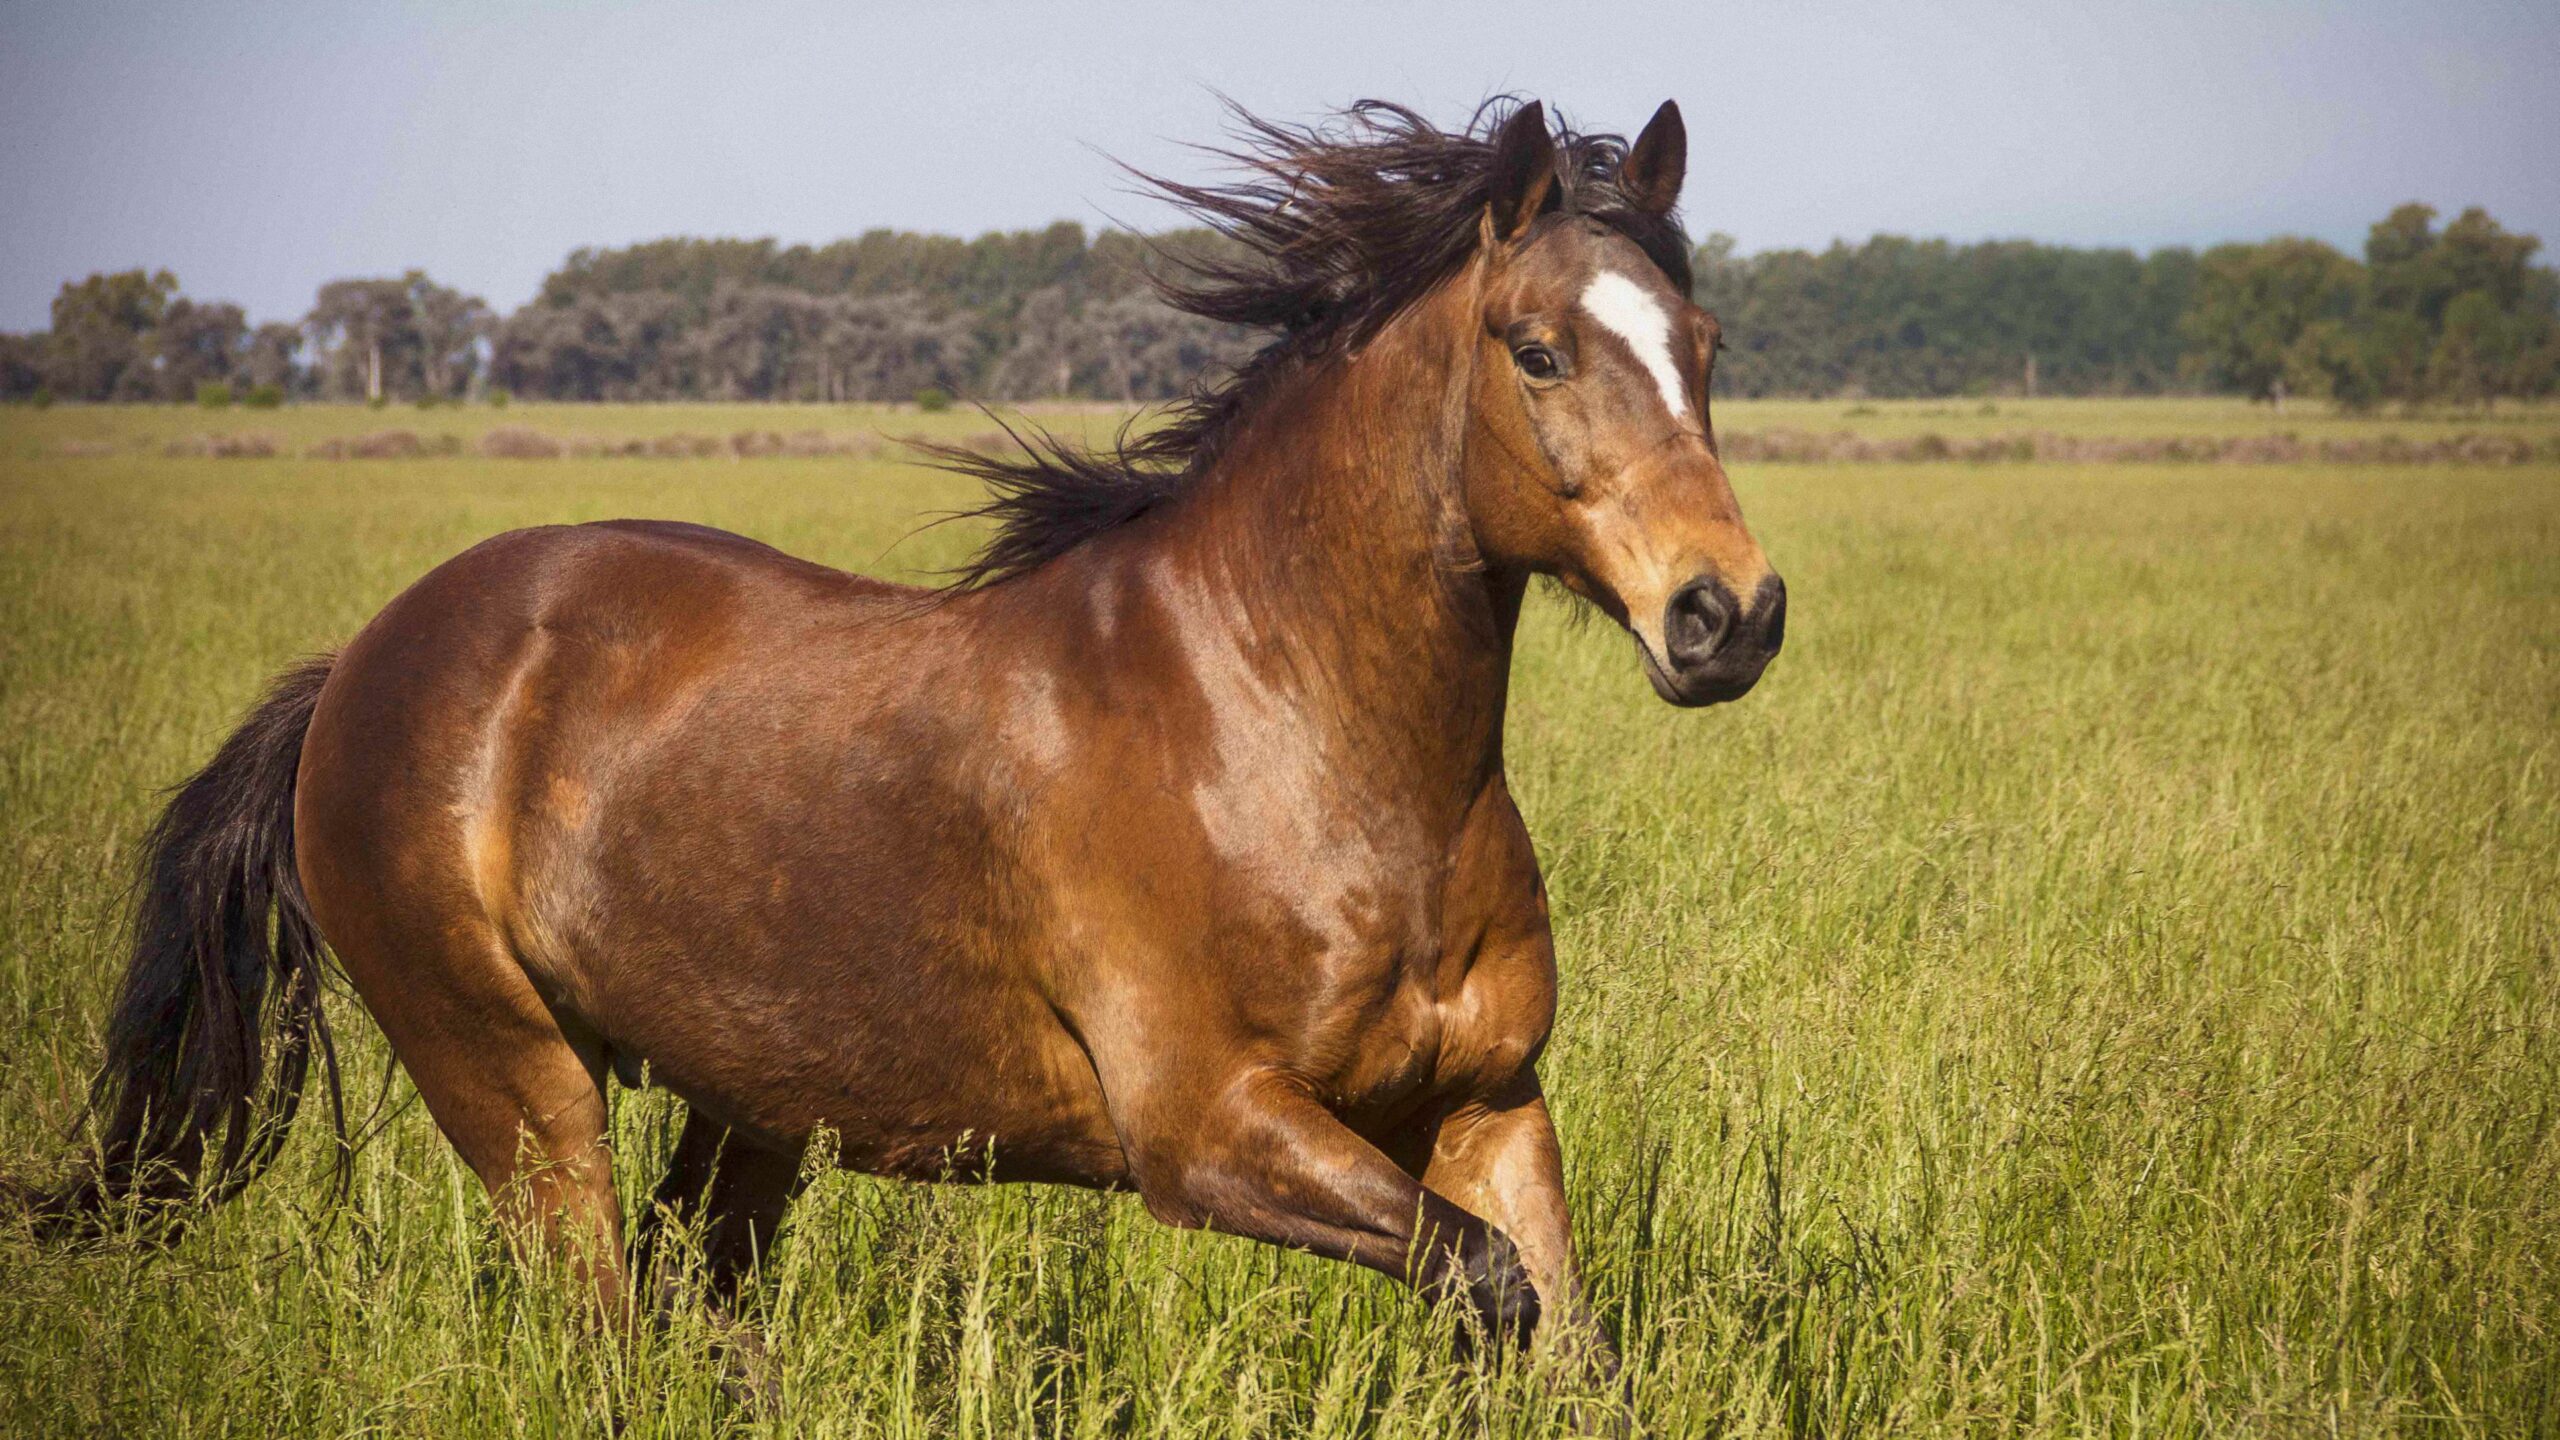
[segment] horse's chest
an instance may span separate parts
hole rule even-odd
[[[1243,945],[1267,961],[1232,972],[1246,1009],[1257,1011],[1261,1033],[1291,1037],[1289,1061],[1340,1114],[1391,1115],[1419,1095],[1471,1088],[1507,1075],[1535,1055],[1553,1018],[1554,975],[1543,900],[1528,841],[1499,789],[1459,823],[1403,826],[1382,815],[1333,815],[1305,828],[1258,827],[1254,846],[1233,848],[1222,876],[1240,903],[1219,909],[1223,917],[1254,916],[1255,936]]]
[[[1436,1087],[1446,1035],[1445,1007],[1420,987],[1405,987],[1393,993],[1375,1021],[1351,1035],[1336,1057],[1318,1056],[1318,1068],[1331,1070],[1318,1080],[1326,1104],[1346,1116],[1391,1114]]]
[[[1533,944],[1511,943],[1476,926],[1441,924],[1411,948],[1373,950],[1351,960],[1316,966],[1317,983],[1304,990],[1302,1063],[1333,1109],[1346,1115],[1392,1116],[1419,1097],[1481,1087],[1525,1065],[1542,1044],[1554,1013],[1553,970],[1541,927]]]

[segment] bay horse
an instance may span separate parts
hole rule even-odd
[[[1055,1182],[1136,1192],[1152,1216],[1354,1261],[1462,1305],[1483,1334],[1526,1345],[1544,1315],[1588,1324],[1539,1058],[1555,1012],[1556,970],[1538,860],[1504,779],[1504,713],[1515,626],[1532,576],[1552,576],[1630,631],[1652,689],[1681,707],[1741,697],[1781,645],[1785,591],[1742,521],[1708,422],[1717,323],[1695,306],[1675,205],[1687,163],[1679,110],[1666,102],[1634,142],[1552,126],[1536,102],[1449,131],[1375,101],[1315,127],[1242,119],[1241,180],[1162,187],[1231,242],[1159,283],[1180,308],[1272,332],[1260,353],[1150,429],[1087,449],[1033,431],[1010,457],[943,456],[991,484],[992,540],[950,585],[920,590],[847,574],[693,524],[621,521],[503,533],[427,573],[334,654],[289,670],[163,814],[147,841],[134,943],[93,1098],[94,1164],[35,1202],[66,1225],[121,1203],[225,1199],[272,1160],[316,1056],[336,1091],[321,990],[330,953],[519,1247],[553,1247],[606,1308],[627,1306],[667,1216],[698,1224],[721,1297],[770,1249],[821,1126],[845,1168],[889,1176]],[[646,1076],[689,1107],[663,1187],[629,1248],[609,1172],[608,1084]]]

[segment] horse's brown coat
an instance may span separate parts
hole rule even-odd
[[[1551,573],[1639,632],[1655,686],[1685,704],[1740,694],[1775,648],[1781,593],[1742,523],[1704,423],[1714,327],[1623,234],[1552,206],[1555,151],[1535,105],[1505,127],[1474,253],[1356,345],[1273,373],[1179,495],[994,584],[930,595],[842,573],[698,526],[624,522],[508,533],[454,558],[390,603],[338,656],[308,720],[293,800],[295,858],[313,916],[445,1131],[524,1233],[559,1241],[611,1302],[627,1280],[605,1146],[608,1076],[648,1074],[692,1109],[662,1200],[706,1213],[724,1280],[772,1240],[808,1137],[824,1126],[847,1167],[925,1179],[954,1174],[1133,1188],[1157,1217],[1324,1252],[1466,1296],[1488,1328],[1524,1339],[1541,1313],[1580,1308],[1558,1148],[1535,1068],[1556,1008],[1556,971],[1536,855],[1504,781],[1503,725],[1513,632],[1529,577]],[[1603,266],[1642,283],[1661,304],[1693,408],[1680,424],[1627,346],[1575,307]],[[1625,191],[1668,209],[1684,147],[1669,106],[1626,158]],[[1730,622],[1715,638],[1655,653],[1688,603]]]

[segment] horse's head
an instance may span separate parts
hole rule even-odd
[[[1712,439],[1707,396],[1719,329],[1627,232],[1599,217],[1551,205],[1558,154],[1541,107],[1531,103],[1500,130],[1481,240],[1480,321],[1466,469],[1466,502],[1480,549],[1494,562],[1549,574],[1608,613],[1636,638],[1652,686],[1666,701],[1690,707],[1738,698],[1750,689],[1783,640],[1786,592],[1743,520]],[[1685,170],[1686,134],[1676,106],[1666,102],[1617,166],[1614,203],[1642,217],[1664,218],[1678,197]]]

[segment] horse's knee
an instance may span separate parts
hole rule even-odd
[[[1488,1338],[1514,1348],[1526,1348],[1535,1332],[1542,1314],[1542,1303],[1527,1268],[1513,1242],[1496,1227],[1483,1223],[1474,1233],[1462,1236],[1453,1250],[1453,1279]]]
[[[1501,1343],[1525,1345],[1539,1320],[1540,1298],[1517,1246],[1493,1225],[1426,1187],[1299,1092],[1266,1086],[1254,1105],[1227,1112],[1227,1125],[1202,1125],[1196,1111],[1178,1131],[1141,1139],[1123,1130],[1131,1178],[1151,1216],[1170,1226],[1221,1230],[1348,1260],[1400,1278],[1440,1300],[1466,1303],[1485,1332]]]

